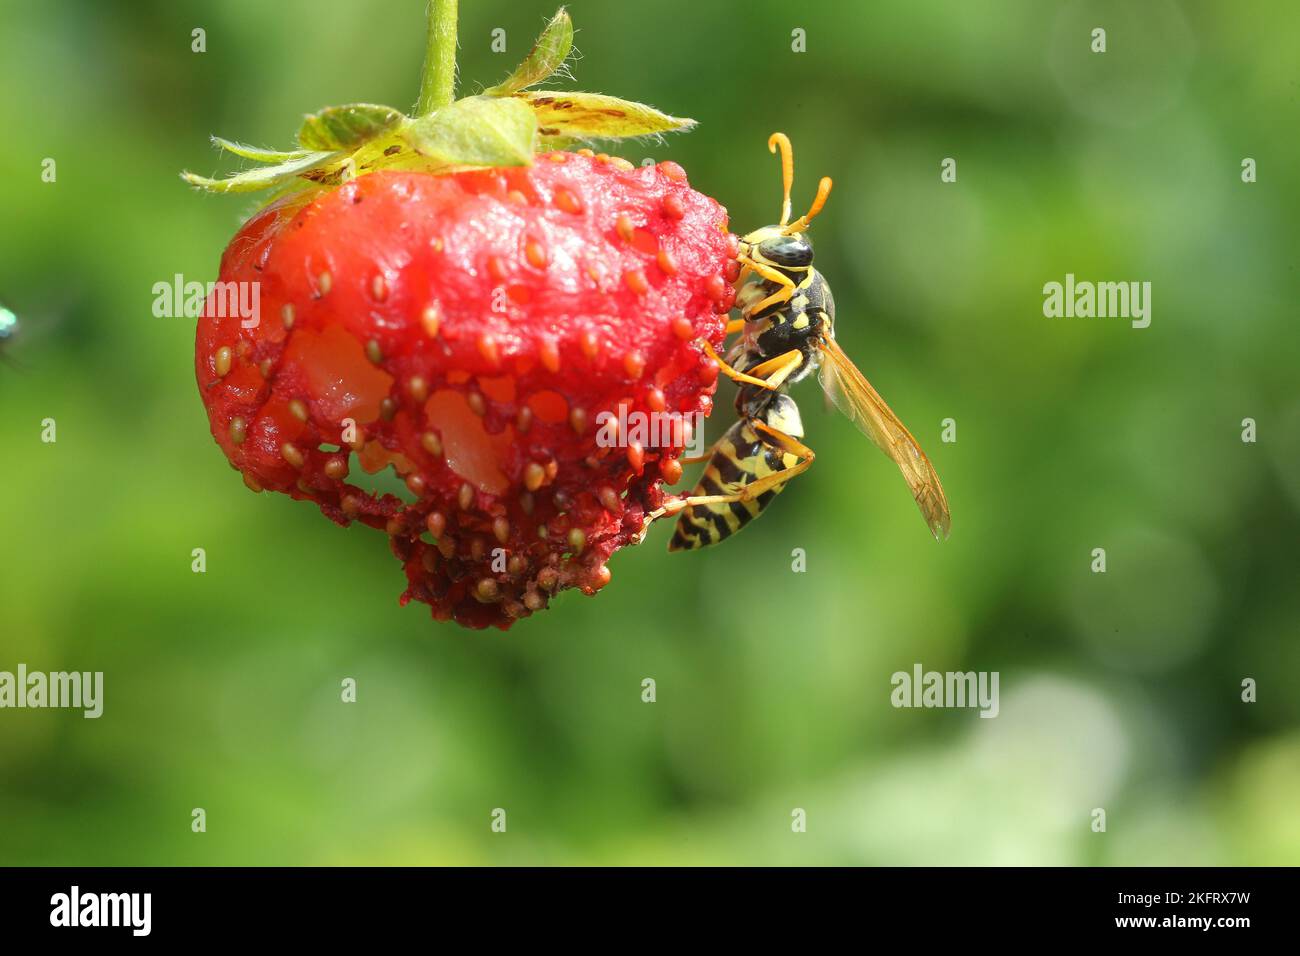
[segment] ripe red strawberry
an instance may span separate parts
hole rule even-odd
[[[371,106],[312,117],[299,139],[349,153],[315,165],[300,159],[291,174],[326,184],[290,195],[260,212],[234,237],[222,259],[220,281],[259,283],[261,322],[252,329],[210,307],[197,326],[196,373],[215,438],[249,486],[312,500],[339,524],[355,521],[386,531],[409,579],[403,599],[430,603],[434,616],[474,627],[507,627],[567,587],[593,593],[610,580],[606,561],[615,550],[642,537],[645,513],[662,504],[661,482],[680,478],[679,447],[600,447],[597,422],[602,411],[709,413],[718,371],[701,344],[719,345],[734,292],[725,278],[736,249],[721,205],[688,187],[682,167],[670,162],[642,168],[589,151],[538,153],[531,165],[429,164],[427,156],[440,134]],[[482,96],[445,107],[460,135],[493,109],[492,124],[522,108],[545,140],[581,130],[586,94],[520,94],[515,90],[494,101]],[[370,495],[348,481],[358,466],[372,472],[390,466],[405,480],[408,496]]]

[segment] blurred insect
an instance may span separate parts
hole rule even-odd
[[[769,137],[768,150],[781,155],[783,186],[781,222],[752,231],[739,241],[738,305],[742,317],[727,325],[727,334],[743,333],[724,362],[706,342],[704,346],[723,372],[740,384],[735,403],[740,419],[711,449],[703,475],[691,495],[673,499],[648,517],[652,519],[681,512],[668,550],[694,549],[718,543],[756,518],[791,479],[811,467],[815,453],[801,441],[804,435],[799,409],[785,390],[816,370],[827,397],[899,466],[934,537],[948,537],[951,515],[938,475],[910,433],[834,340],[834,301],[827,281],[813,266],[813,248],[805,230],[822,209],[832,188],[831,179],[823,177],[808,213],[791,223],[792,149],[787,136],[778,132]]]
[[[0,357],[7,363],[13,365],[15,361],[10,354],[12,348],[20,333],[20,325],[18,317],[15,312],[0,304]]]
[[[7,291],[0,289],[0,362],[20,373],[28,373],[40,365],[41,350],[49,345],[51,337],[57,335],[74,312],[82,298],[77,288],[73,287],[51,295],[42,295],[33,305],[29,305],[33,297],[20,292],[16,298],[9,295]]]

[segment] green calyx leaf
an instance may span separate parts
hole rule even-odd
[[[459,100],[424,117],[410,122],[402,131],[403,136],[421,156],[439,166],[529,166],[537,147],[538,124],[534,111],[519,99],[475,96]]]
[[[264,163],[280,163],[297,158],[305,154],[308,150],[280,151],[274,151],[232,142],[216,136],[209,137],[213,144],[226,151],[246,159]]]
[[[515,98],[531,107],[535,114],[541,136],[548,139],[558,137],[573,139],[598,138],[622,138],[652,135],[692,128],[696,120],[670,116],[646,105],[596,93],[543,91],[525,91],[514,94]]]
[[[306,117],[298,133],[298,148],[284,151],[261,149],[213,136],[215,146],[259,166],[222,179],[212,179],[187,172],[181,174],[187,183],[209,191],[224,193],[274,189],[278,196],[304,188],[327,189],[381,169],[441,172],[465,168],[528,166],[537,150],[569,148],[584,140],[651,136],[692,127],[696,121],[670,116],[643,104],[594,93],[547,91],[529,89],[557,74],[568,75],[564,65],[572,50],[574,27],[566,10],[562,6],[547,24],[527,57],[506,80],[481,95],[460,99],[413,119],[392,107],[359,103],[327,108]],[[454,66],[454,0],[441,0],[432,5],[431,36],[438,40],[437,75],[445,78]],[[427,104],[424,89],[420,100],[426,109],[451,97],[450,86],[434,84]]]
[[[215,137],[214,143],[227,152],[264,164],[224,179],[212,179],[189,172],[181,174],[185,182],[211,192],[247,192],[299,183],[334,187],[356,176],[384,168],[436,171],[453,168],[530,165],[538,148],[536,113],[524,102],[511,97],[476,96],[462,99],[414,121],[387,107],[343,107],[324,110],[308,119],[300,136],[300,142],[332,146],[327,149],[304,149],[282,152],[254,148]]]
[[[572,21],[565,9],[561,7],[544,29],[527,57],[505,81],[486,91],[490,95],[509,95],[544,81],[561,69],[571,50],[574,32]]]
[[[544,81],[562,69],[572,48],[573,24],[567,12],[562,6],[547,25],[529,54],[507,80],[487,90],[485,95],[518,98],[534,109],[542,143],[549,148],[561,148],[583,139],[624,138],[659,134],[692,128],[696,121],[670,116],[646,105],[599,94],[578,92],[529,91],[528,88]]]
[[[237,192],[251,192],[285,184],[296,177],[343,158],[342,152],[324,151],[300,151],[285,161],[248,170],[225,179],[217,180],[208,178],[186,171],[181,174],[183,179],[190,184],[208,191],[220,193]]]
[[[304,149],[320,151],[353,150],[395,128],[405,120],[405,114],[391,107],[371,104],[352,104],[347,106],[330,107],[307,117],[298,134],[298,141]]]

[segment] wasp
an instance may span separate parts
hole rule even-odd
[[[767,140],[770,153],[780,152],[783,187],[781,222],[759,228],[740,239],[737,258],[741,268],[737,278],[739,318],[727,324],[727,333],[741,336],[724,361],[706,341],[704,349],[739,386],[735,405],[739,418],[707,454],[695,460],[709,461],[698,484],[689,495],[673,499],[648,517],[652,519],[681,512],[668,550],[689,550],[718,543],[756,519],[787,483],[812,465],[816,455],[806,444],[798,407],[787,390],[816,370],[823,390],[832,402],[899,467],[935,539],[949,535],[950,511],[938,474],[911,434],[834,340],[835,305],[828,281],[813,267],[813,247],[806,230],[828,200],[833,181],[823,176],[808,213],[790,222],[794,156],[788,138],[778,131]]]

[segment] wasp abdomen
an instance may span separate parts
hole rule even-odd
[[[775,394],[757,418],[746,418],[734,424],[717,444],[696,488],[691,493],[691,497],[716,496],[733,496],[743,491],[745,486],[763,477],[793,468],[800,460],[797,456],[775,444],[755,426],[755,421],[762,421],[771,428],[793,437],[803,437],[799,411],[793,400],[785,394]],[[681,513],[669,546],[670,551],[696,549],[715,544],[736,533],[760,514],[785,485],[778,484],[753,498],[691,505]]]

